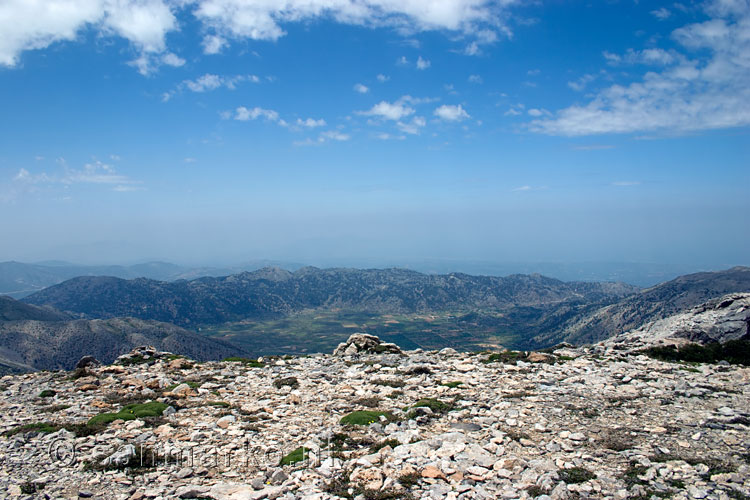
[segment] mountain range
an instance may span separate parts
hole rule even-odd
[[[24,301],[31,304],[48,306],[87,318],[104,318],[127,316],[170,322],[182,326],[196,326],[252,319],[262,319],[285,316],[306,309],[346,309],[385,314],[477,309],[502,310],[510,307],[531,306],[543,307],[569,301],[589,303],[609,302],[637,292],[637,287],[620,283],[582,282],[564,282],[539,275],[514,275],[505,277],[475,276],[458,273],[443,275],[429,275],[402,269],[322,269],[306,267],[293,272],[269,267],[257,271],[217,278],[211,277],[170,282],[143,279],[126,280],[109,277],[77,277],[26,297]]]
[[[293,272],[275,267],[220,277],[205,277],[189,280],[163,281],[144,278],[126,279],[102,276],[80,276],[46,288],[19,301],[6,297],[0,298],[0,362],[8,370],[70,367],[82,354],[92,354],[107,362],[139,344],[150,344],[199,359],[216,359],[232,355],[325,351],[356,330],[377,333],[404,346],[430,348],[451,347],[469,350],[504,345],[511,348],[538,349],[565,341],[576,344],[593,343],[683,311],[729,293],[750,292],[750,267],[737,267],[722,271],[691,274],[645,289],[615,282],[565,282],[536,274],[499,277],[461,274],[430,275],[402,269],[301,268]]]

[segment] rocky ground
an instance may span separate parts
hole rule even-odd
[[[720,364],[689,365],[661,362],[630,352],[617,343],[578,348],[565,347],[548,354],[459,353],[454,351],[363,354],[345,346],[332,355],[293,358],[199,363],[143,349],[109,366],[93,366],[73,372],[44,372],[0,378],[0,433],[0,496],[11,498],[67,498],[138,499],[147,498],[272,499],[377,498],[520,499],[608,498],[745,499],[750,495],[750,368]],[[85,426],[89,419],[104,412],[119,412],[126,404],[154,401],[165,404],[152,406],[159,415]],[[386,413],[356,414],[352,425],[339,420],[358,409]],[[304,460],[281,466],[281,458],[296,450],[286,462],[302,457],[298,447],[305,447]]]

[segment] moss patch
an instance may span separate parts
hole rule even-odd
[[[291,465],[302,461],[306,459],[310,450],[303,447],[300,447],[281,458],[279,465],[283,466],[286,465]]]
[[[126,405],[118,413],[102,413],[91,418],[86,424],[90,426],[105,425],[115,420],[132,420],[140,418],[160,416],[168,406],[166,403],[152,401],[147,403]]]
[[[340,423],[347,425],[368,425],[374,423],[379,422],[381,416],[385,416],[388,420],[392,420],[393,417],[390,413],[386,412],[371,410],[362,410],[353,412],[341,418]]]
[[[463,384],[463,382],[459,381],[454,381],[450,382],[446,382],[439,384],[442,386],[448,387],[451,388],[456,388]]]

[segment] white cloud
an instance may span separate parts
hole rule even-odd
[[[61,159],[57,163],[62,166],[62,173],[48,174],[44,172],[33,174],[24,168],[20,169],[13,179],[15,182],[27,185],[62,185],[69,186],[77,184],[115,185],[114,190],[123,190],[122,187],[130,186],[131,190],[140,189],[140,182],[118,173],[113,166],[100,161],[85,164],[82,169],[75,169],[69,168],[65,161]]]
[[[376,78],[377,78],[378,81],[382,83],[387,81],[391,78],[386,75],[382,74],[378,74]]]
[[[240,121],[247,121],[254,120],[258,118],[264,118],[270,121],[279,121],[279,115],[276,111],[259,107],[249,108],[242,106],[235,109],[234,119]]]
[[[546,111],[534,108],[532,108],[527,111],[528,115],[532,116],[533,117],[539,117],[544,115]]]
[[[405,96],[397,101],[393,102],[382,101],[376,104],[368,111],[359,112],[359,114],[370,116],[374,116],[383,119],[398,121],[405,117],[414,113],[415,109],[405,104],[410,100]]]
[[[513,189],[513,191],[528,191],[532,190],[532,187],[528,185],[524,185]]]
[[[420,55],[416,63],[416,68],[420,70],[424,70],[429,68],[431,66],[431,62],[429,60],[423,59]]]
[[[646,72],[640,80],[626,85],[613,85],[599,92],[586,104],[573,106],[560,110],[554,118],[533,121],[530,125],[531,130],[543,133],[568,136],[649,131],[676,133],[750,125],[750,48],[750,4],[746,1],[720,0],[707,4],[706,12],[713,17],[706,21],[687,25],[672,32],[671,37],[683,47],[684,53],[671,56],[674,63],[668,64],[663,52],[633,52],[667,66],[657,71]]]
[[[307,128],[312,128],[321,127],[326,125],[325,119],[319,119],[317,120],[310,118],[305,119],[307,120],[297,119],[296,124],[299,126]]]
[[[460,104],[458,105],[443,105],[434,110],[434,115],[443,120],[448,121],[461,121],[465,119],[470,118],[470,115],[464,110]]]
[[[185,80],[183,83],[188,89],[194,92],[203,92],[213,90],[222,86],[223,80],[220,76],[212,74],[206,74],[194,80]]]
[[[403,122],[399,121],[396,125],[401,131],[407,134],[415,135],[419,134],[421,128],[426,127],[426,122],[425,118],[419,116],[415,116],[410,122]]]
[[[202,44],[204,53],[211,55],[220,53],[223,48],[228,44],[225,39],[219,36],[214,35],[210,35],[203,38]]]
[[[165,35],[177,28],[177,21],[169,5],[162,0],[59,0],[52,2],[44,2],[24,0],[4,0],[0,6],[0,64],[12,67],[18,64],[20,54],[26,50],[43,49],[56,42],[76,40],[78,33],[88,26],[92,26],[105,36],[117,36],[127,39],[141,55],[133,63],[143,72],[148,72],[153,62],[150,55],[166,52]]]
[[[201,93],[215,90],[222,87],[232,90],[236,89],[237,85],[244,82],[260,83],[261,79],[255,75],[245,75],[223,76],[212,74],[205,74],[193,80],[184,80],[173,90],[162,94],[162,99],[164,102],[168,101],[176,94],[184,90]]]
[[[483,78],[479,75],[470,75],[468,78],[468,82],[476,84],[482,84],[483,82]]]
[[[661,65],[667,65],[673,63],[678,59],[675,54],[659,48],[651,48],[638,51],[629,48],[624,55],[615,54],[605,51],[603,54],[609,65],[632,64]]]
[[[163,55],[162,58],[163,63],[169,66],[176,67],[180,67],[184,65],[186,61],[173,53],[170,52]]]
[[[353,88],[356,92],[364,94],[369,92],[369,88],[363,84],[359,83],[356,83]]]
[[[520,103],[519,104],[511,105],[511,106],[504,114],[504,116],[517,116],[522,115],[525,108],[524,104]]]
[[[585,74],[577,80],[568,82],[567,84],[571,89],[579,92],[584,90],[589,83],[597,78],[593,75],[589,74]]]
[[[487,26],[503,26],[503,10],[511,1],[496,2],[491,0],[406,0],[398,2],[391,0],[287,0],[283,2],[234,0],[198,0],[195,15],[208,28],[220,36],[232,38],[249,38],[259,40],[275,40],[285,35],[281,24],[319,18],[331,18],[342,23],[375,27],[391,26],[406,32],[433,30],[444,30],[457,31],[486,38]]]
[[[286,0],[282,2],[261,0],[3,0],[0,5],[0,65],[16,67],[21,53],[27,50],[44,49],[57,42],[77,40],[80,33],[86,29],[92,29],[102,36],[117,36],[128,40],[139,55],[130,63],[144,74],[152,73],[160,64],[179,61],[173,58],[163,59],[158,55],[167,53],[166,34],[179,29],[178,16],[187,10],[201,25],[200,29],[205,33],[202,45],[205,54],[218,54],[232,39],[275,40],[285,35],[283,24],[320,19],[330,19],[340,23],[370,27],[391,27],[405,34],[434,30],[445,30],[476,38],[476,44],[491,43],[497,37],[495,29],[510,33],[504,23],[506,8],[518,0],[408,0],[397,2],[390,0]]]
[[[319,139],[328,140],[342,141],[346,141],[350,139],[349,135],[341,132],[332,130],[333,131],[328,131],[320,133]]]
[[[408,60],[405,56],[401,56],[398,60],[397,58],[396,64],[399,65],[404,66],[409,64]]]
[[[661,7],[661,8],[651,11],[651,14],[655,17],[660,20],[664,20],[670,17],[671,16],[671,12],[667,9],[665,7]]]

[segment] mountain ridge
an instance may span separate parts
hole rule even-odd
[[[182,326],[208,324],[256,318],[278,317],[307,308],[350,308],[370,311],[394,313],[473,308],[496,309],[520,305],[539,306],[579,300],[590,302],[609,301],[634,293],[639,288],[620,283],[565,282],[539,275],[512,275],[507,277],[475,276],[459,273],[431,275],[398,268],[361,270],[346,268],[323,269],[304,267],[294,272],[268,267],[260,270],[221,277],[205,277],[187,281],[165,282],[140,278],[129,280],[107,277],[77,277],[26,297],[23,302],[36,305],[46,305],[84,317],[97,318],[128,316],[171,322]]]

